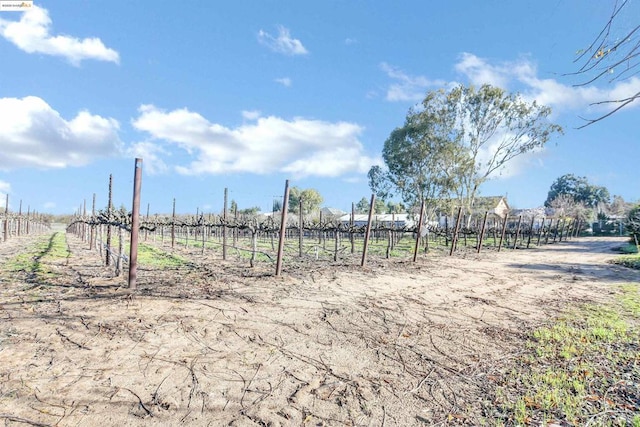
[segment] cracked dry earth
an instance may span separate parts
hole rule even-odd
[[[490,373],[514,359],[522,348],[523,332],[550,319],[579,302],[609,301],[618,283],[639,282],[640,273],[605,263],[616,254],[610,250],[625,241],[618,238],[582,238],[526,250],[422,256],[418,262],[374,260],[362,269],[355,258],[335,263],[287,261],[282,278],[273,277],[271,263],[245,269],[236,261],[223,262],[217,254],[181,253],[195,263],[188,268],[164,269],[140,268],[137,292],[128,293],[125,277],[113,278],[112,270],[101,266],[98,254],[72,235],[67,235],[70,257],[49,262],[46,267],[56,274],[44,280],[35,279],[26,272],[0,272],[0,419],[5,425],[114,426],[128,425],[251,426],[363,426],[479,425],[492,385]],[[37,241],[50,238],[52,234],[17,238],[0,244],[0,263]]]

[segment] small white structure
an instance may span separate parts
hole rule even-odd
[[[409,228],[415,226],[415,221],[411,218],[409,214],[399,214],[374,214],[372,219],[373,225],[382,225],[387,227],[404,228]],[[353,219],[354,225],[359,227],[366,226],[368,219],[368,214],[356,214]],[[342,224],[351,224],[351,214],[346,214],[338,218]]]

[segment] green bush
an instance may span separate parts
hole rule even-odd
[[[627,229],[631,236],[632,241],[637,245],[640,241],[640,204],[632,208],[628,215],[627,220]]]

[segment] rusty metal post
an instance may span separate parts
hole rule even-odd
[[[139,233],[140,200],[141,182],[142,162],[142,158],[135,158],[135,164],[133,198],[132,215],[130,241],[129,274],[128,284],[130,289],[136,289],[138,249]]]
[[[375,194],[372,194],[371,198],[368,219],[364,239],[363,251],[362,255],[361,266],[364,267],[366,263],[366,259],[368,247],[369,239],[371,229],[373,214],[374,216],[375,202]]]
[[[425,202],[423,198],[421,205],[418,225],[417,230],[416,240],[415,243],[413,257],[413,262],[416,262],[420,239],[421,239],[423,219],[424,219]]]
[[[281,276],[282,266],[284,245],[286,228],[286,223],[288,207],[289,195],[289,180],[286,180],[285,185],[284,196],[282,205],[280,230],[278,248],[276,266],[276,271],[275,276]]]

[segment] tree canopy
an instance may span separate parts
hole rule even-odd
[[[355,206],[355,212],[359,214],[366,214],[369,212],[370,204],[370,200],[365,197],[362,197],[359,202]],[[374,214],[381,214],[388,213],[388,209],[389,205],[385,203],[381,198],[376,198],[374,202]],[[396,205],[390,204],[394,207]]]
[[[594,208],[603,203],[608,203],[610,198],[609,191],[604,187],[593,185],[589,183],[586,177],[577,177],[573,174],[566,174],[556,179],[551,186],[545,204],[546,207],[553,207],[553,201],[563,196],[564,200],[572,201],[577,204],[581,204],[589,208]]]
[[[636,245],[640,245],[640,204],[631,209],[627,217],[627,229],[631,235]],[[640,246],[638,249],[640,250]]]
[[[289,189],[289,204],[288,211],[294,213],[299,213],[300,204],[300,200],[302,200],[302,208],[304,215],[318,210],[324,199],[316,189],[304,189],[294,186]]]
[[[407,205],[414,206],[425,200],[429,210],[439,200],[454,197],[469,211],[483,183],[503,170],[513,158],[541,148],[554,134],[562,132],[561,126],[550,123],[547,119],[552,109],[533,102],[527,102],[518,94],[512,94],[491,85],[483,85],[479,88],[460,85],[448,91],[442,90],[428,92],[420,107],[410,109],[403,126],[394,130],[385,142],[382,156],[386,167],[374,166],[369,172],[369,182],[373,191],[383,199],[398,193]]]

